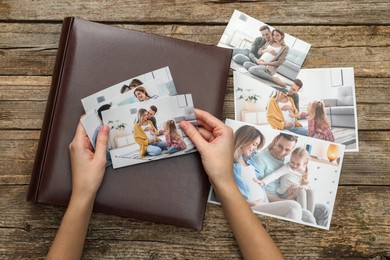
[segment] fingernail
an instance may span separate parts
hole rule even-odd
[[[183,129],[187,128],[188,124],[188,122],[186,121],[181,121],[180,123],[180,127]]]
[[[109,132],[109,126],[107,125],[103,125],[101,129],[102,132],[107,133]]]

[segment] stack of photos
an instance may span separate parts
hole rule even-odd
[[[97,135],[104,123],[110,127],[107,155],[107,166],[112,165],[114,169],[122,167],[195,152],[196,148],[180,128],[179,123],[184,120],[196,124],[195,112],[191,94],[178,95],[168,66],[160,69],[137,76],[104,89],[81,100],[86,113],[81,120],[93,147],[95,147]]]
[[[344,155],[345,146],[339,144],[298,135],[291,133],[286,133],[270,128],[265,128],[233,120],[226,120],[226,124],[234,130],[234,178],[239,189],[255,213],[286,220],[323,229],[329,229]],[[219,204],[218,198],[211,188],[208,201],[215,204]]]
[[[311,46],[312,45],[236,10],[233,14],[217,46],[232,49],[231,69],[233,69],[235,120],[227,120],[226,124],[235,130],[234,151],[234,177],[240,191],[255,213],[287,220],[324,229],[329,229],[344,155],[344,151],[355,152],[359,150],[354,74],[353,68],[301,69]],[[211,188],[209,199],[209,203],[219,203],[217,196]]]

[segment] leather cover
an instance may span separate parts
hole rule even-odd
[[[164,67],[169,66],[178,94],[192,94],[195,107],[208,111],[217,117],[221,117],[231,57],[231,50],[125,29],[77,19],[71,17],[64,20],[58,52],[39,143],[27,197],[28,201],[66,206],[69,202],[71,191],[71,173],[68,146],[74,135],[80,116],[84,113],[81,99],[107,87],[135,76]],[[155,161],[114,170],[109,166],[95,202],[94,211],[198,229],[202,228],[209,187],[208,177],[205,173],[198,152],[178,157]]]

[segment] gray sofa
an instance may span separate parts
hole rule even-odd
[[[332,127],[338,127],[355,128],[355,119],[353,87],[348,86],[338,87],[338,93],[337,98],[333,99],[324,99],[325,109],[326,114],[330,122]]]
[[[278,67],[277,72],[278,73],[291,80],[295,80],[303,63],[306,56],[306,54],[302,52],[295,49],[289,48],[289,50],[284,63]]]

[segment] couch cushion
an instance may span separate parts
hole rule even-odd
[[[349,115],[353,115],[354,113],[354,107],[352,106],[338,106],[336,107],[331,107],[331,114],[334,115],[343,115],[341,114]]]
[[[337,106],[353,106],[353,88],[349,86],[347,87],[339,87],[338,91]]]

